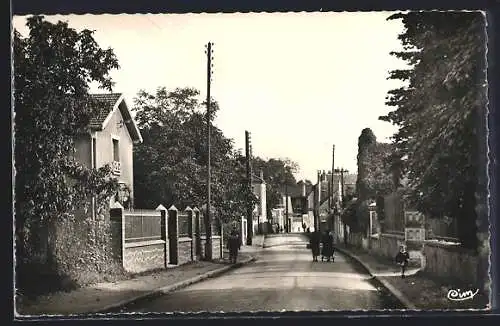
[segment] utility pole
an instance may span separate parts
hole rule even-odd
[[[210,92],[211,88],[212,60],[212,53],[213,55],[212,47],[213,43],[209,42],[206,46],[207,62],[207,98],[206,102],[207,110],[207,128],[208,160],[207,167],[208,165],[207,174],[207,208],[205,220],[206,239],[205,248],[205,260],[212,260],[212,239],[211,216],[211,120],[210,122],[211,113],[210,109],[211,103],[211,96]]]
[[[286,214],[286,219],[284,225],[285,223],[285,232],[288,233],[289,231],[289,216],[288,199],[288,186],[286,182],[285,185],[285,204],[286,210],[285,208]]]
[[[317,190],[316,188],[317,193],[315,207],[316,205],[316,210],[315,227],[315,231],[319,231],[320,221],[320,213],[321,193],[321,172],[322,171],[318,170],[317,175]]]
[[[331,194],[332,198],[330,204],[329,203],[329,208],[331,212],[331,222],[332,230],[336,235],[335,224],[335,219],[336,217],[334,216],[335,212],[334,207],[336,205],[334,199],[333,201],[334,184],[335,164],[335,144],[333,144],[332,151],[332,167],[331,172],[332,170],[331,176],[331,180],[330,182],[329,180],[329,185],[331,184],[330,188],[331,190]]]
[[[335,145],[333,145],[332,154],[332,175],[331,182],[332,196],[333,194],[333,183],[334,178],[333,178],[335,171]],[[333,208],[334,203],[335,204],[333,200],[332,201],[332,206],[329,207],[332,208]]]
[[[326,180],[328,181],[328,210],[330,211],[332,206],[331,203],[332,203],[331,196],[332,196],[331,191],[332,193],[331,188],[331,183],[332,183],[330,179]],[[332,174],[332,180],[333,178],[333,172]],[[329,176],[326,177],[329,178]]]
[[[327,174],[328,193],[328,212],[327,219],[328,229],[331,230],[333,229],[333,219],[331,206],[332,200],[332,191],[331,186],[332,182],[330,180],[328,175]],[[331,174],[332,179],[333,181],[333,171]]]
[[[341,177],[341,194],[342,204],[342,208],[344,208],[344,204],[345,200],[344,201],[345,196],[345,192],[344,177],[344,173],[346,173],[349,171],[342,168],[340,169]]]
[[[342,211],[345,207],[344,192],[344,173],[348,173],[348,170],[346,170],[343,168],[339,169],[336,169],[336,172],[340,172],[340,176],[341,178],[340,183],[341,181],[340,189],[341,205],[341,209]],[[347,240],[348,235],[346,225],[347,224],[343,223],[344,227],[344,244],[347,246],[348,241]]]
[[[344,173],[345,171],[342,167],[340,171],[341,175],[341,203],[342,211],[345,207],[344,192]],[[345,223],[344,224],[344,243],[346,246],[348,242],[347,239],[348,235],[347,233],[347,229]]]
[[[247,131],[245,131],[245,139],[246,161],[246,166],[248,189],[251,193],[252,189],[252,185],[251,156],[251,150],[250,133]],[[249,201],[247,204],[247,245],[252,245],[253,229],[253,215],[252,217],[253,210],[252,203]]]

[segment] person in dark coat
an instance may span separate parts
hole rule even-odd
[[[317,258],[320,253],[320,241],[321,243],[320,235],[318,231],[315,231],[310,234],[310,246],[312,253],[313,258],[313,262],[317,262],[318,260]]]
[[[322,261],[326,258],[328,262],[330,261],[333,255],[333,238],[330,233],[328,229],[323,235],[322,240],[322,245],[323,245],[321,254],[322,256]]]
[[[233,228],[230,233],[228,240],[229,258],[231,263],[236,263],[238,254],[238,252],[241,248],[242,241],[239,233],[236,227],[233,227]]]
[[[334,262],[335,256],[335,246],[336,242],[335,240],[335,236],[332,230],[331,232],[330,230],[329,235],[330,239],[329,240],[331,244],[331,246],[332,252],[331,250],[332,256],[332,262]]]
[[[400,265],[401,269],[401,277],[404,278],[405,276],[405,272],[407,265],[408,267],[409,259],[409,254],[406,250],[405,246],[403,245],[400,246],[400,250],[398,253],[395,258],[397,264]]]

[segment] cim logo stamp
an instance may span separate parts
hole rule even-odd
[[[463,291],[459,289],[451,289],[453,290],[449,290],[447,294],[447,298],[452,301],[463,301],[473,299],[475,295],[479,292],[479,289],[476,289],[475,292],[471,290]]]

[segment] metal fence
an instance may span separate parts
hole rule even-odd
[[[191,218],[189,214],[181,213],[183,214],[178,214],[178,235],[181,237],[187,237],[191,236]]]
[[[221,235],[220,225],[215,218],[214,220],[213,218],[211,225],[212,236],[213,235]],[[202,215],[200,215],[200,234],[204,236],[206,235],[206,230],[204,216]]]
[[[204,216],[202,215],[200,215],[199,226],[200,224],[200,234],[202,235],[206,235],[206,229],[204,220]]]
[[[124,213],[125,231],[125,242],[137,242],[153,240],[161,240],[161,214],[159,211],[151,210],[136,210]]]

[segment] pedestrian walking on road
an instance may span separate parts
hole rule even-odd
[[[323,235],[322,240],[322,248],[321,253],[323,262],[325,258],[328,262],[333,258],[333,237],[330,233],[328,229]]]
[[[317,257],[319,256],[320,252],[320,243],[321,241],[319,232],[315,231],[311,233],[310,238],[310,246],[312,253],[313,258],[313,262],[317,262],[318,261]]]
[[[332,261],[334,261],[335,255],[335,246],[336,242],[334,233],[335,232],[331,231],[329,233],[331,243],[332,255]]]
[[[234,264],[237,260],[238,252],[241,248],[241,246],[242,242],[241,237],[236,227],[234,225],[232,229],[228,238],[228,242],[229,256],[230,262]]]
[[[407,265],[408,267],[409,259],[409,254],[406,250],[405,246],[403,245],[400,246],[400,250],[398,253],[395,258],[397,264],[400,265],[401,269],[401,277],[404,278],[405,278],[405,272]]]

